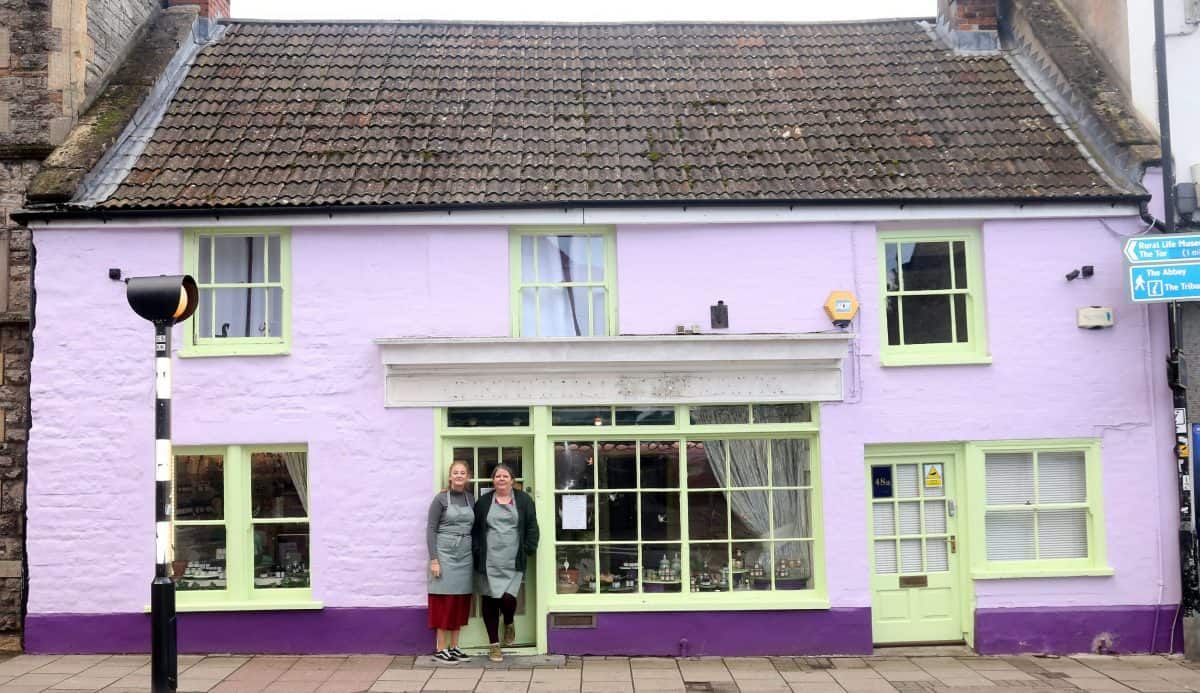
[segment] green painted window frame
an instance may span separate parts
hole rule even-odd
[[[234,611],[322,609],[322,603],[314,600],[311,586],[306,588],[256,589],[253,583],[253,530],[256,522],[305,523],[309,525],[310,572],[312,576],[312,528],[311,513],[305,517],[269,518],[253,518],[251,506],[251,455],[260,452],[308,452],[307,446],[292,444],[267,445],[191,446],[174,448],[172,456],[193,455],[223,455],[224,518],[220,520],[172,520],[172,557],[174,553],[174,528],[180,526],[226,526],[226,586],[224,590],[175,591],[178,611]]]
[[[879,325],[880,361],[883,366],[911,366],[988,364],[992,362],[987,345],[986,305],[980,229],[972,228],[921,230],[883,230],[878,233],[877,248],[879,270]],[[905,345],[889,345],[888,340],[888,326],[887,303],[889,297],[911,295],[947,295],[961,293],[967,297],[968,341],[960,343]],[[893,291],[888,290],[886,246],[894,243],[949,242],[964,241],[969,281],[969,285],[965,291],[957,289],[929,290],[915,292]],[[950,310],[951,332],[954,333],[954,311]]]
[[[535,500],[542,539],[537,566],[539,619],[548,613],[592,612],[723,611],[781,608],[823,610],[830,608],[826,575],[820,435],[820,405],[812,402],[810,421],[794,423],[690,424],[689,405],[647,404],[643,406],[675,410],[675,425],[654,425],[552,426],[550,406],[532,406],[529,427],[448,428],[446,408],[435,413],[438,461],[445,452],[444,440],[504,436],[533,438]],[[556,538],[556,496],[553,451],[553,442],[586,437],[626,441],[640,439],[659,441],[672,438],[702,440],[739,438],[761,440],[803,438],[809,442],[811,535],[812,555],[812,588],[804,590],[769,590],[755,591],[603,594],[558,594],[554,561],[560,544]],[[681,455],[680,493],[681,553],[686,551],[686,458]],[[434,489],[441,488],[440,467],[434,464]],[[697,407],[723,403],[705,402]],[[610,543],[626,545],[632,542],[619,541]]]
[[[535,337],[539,335],[523,335],[521,331],[522,323],[522,307],[521,292],[523,288],[532,287],[546,288],[572,286],[602,287],[605,291],[606,335],[588,335],[593,336],[616,336],[618,332],[617,326],[616,235],[615,228],[610,226],[519,226],[510,228],[510,297],[511,337]],[[562,235],[583,236],[601,236],[604,240],[604,280],[597,282],[591,281],[566,283],[560,282],[543,283],[525,281],[522,275],[521,239],[525,237],[556,236]],[[589,316],[592,307],[589,302]]]
[[[971,542],[973,546],[971,573],[974,579],[1029,578],[1083,576],[1108,576],[1114,573],[1107,561],[1100,444],[1099,439],[1057,439],[1053,440],[1019,440],[967,443],[966,448],[967,482],[970,512],[968,523]],[[1084,453],[1087,501],[1079,504],[1054,504],[1049,507],[1083,507],[1087,508],[1088,554],[1087,558],[1053,559],[1038,559],[999,561],[987,559],[985,518],[988,507],[984,460],[986,453],[1013,453],[1028,452],[1035,453],[1050,452],[1080,452]]]
[[[283,227],[236,227],[232,228],[197,228],[184,230],[183,257],[185,272],[197,280],[198,288],[219,287],[224,286],[219,284],[199,285],[199,245],[201,237],[232,236],[267,236],[276,235],[280,237],[280,282],[256,282],[251,287],[278,287],[282,289],[282,300],[281,335],[277,337],[247,337],[203,338],[199,336],[199,309],[185,324],[184,339],[178,354],[182,357],[285,355],[291,352],[291,230]],[[238,283],[237,288],[245,287],[246,283]],[[212,259],[215,264],[215,252]]]

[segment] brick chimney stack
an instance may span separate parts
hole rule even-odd
[[[199,8],[198,20],[203,36],[211,36],[216,27],[217,20],[228,18],[230,14],[230,0],[165,0],[165,7],[170,8],[188,6],[194,6]]]
[[[937,31],[955,49],[965,51],[986,51],[999,49],[998,26],[999,15],[998,8],[998,0],[938,0]]]

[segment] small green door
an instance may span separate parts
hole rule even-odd
[[[452,439],[446,441],[439,479],[444,483],[450,463],[459,458],[471,464],[471,483],[476,499],[491,486],[490,477],[498,462],[502,462],[514,470],[514,487],[532,493],[533,475],[532,440],[525,437],[507,437],[490,439]],[[536,609],[534,603],[536,595],[536,572],[534,564],[531,560],[526,571],[524,582],[519,593],[515,621],[516,639],[513,646],[532,646],[536,639]],[[486,647],[489,642],[480,612],[480,601],[477,593],[472,604],[471,620],[460,634],[460,647]]]
[[[950,453],[900,456],[867,456],[867,470],[870,499],[868,525],[870,532],[873,640],[877,644],[962,642],[964,638],[959,582],[958,517],[954,490],[956,482],[955,456]]]

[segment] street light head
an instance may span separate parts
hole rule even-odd
[[[198,305],[198,293],[195,281],[188,275],[164,275],[152,277],[132,277],[127,280],[127,299],[132,309],[142,318],[152,322],[164,322],[170,324],[176,324],[185,320],[192,315]]]

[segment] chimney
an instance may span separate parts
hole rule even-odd
[[[952,48],[963,51],[993,51],[999,49],[998,24],[998,0],[938,0],[937,31]]]
[[[198,20],[204,36],[210,36],[216,27],[217,20],[229,18],[230,14],[230,0],[164,0],[163,4],[165,8],[169,8],[185,6],[197,6],[199,10]]]

